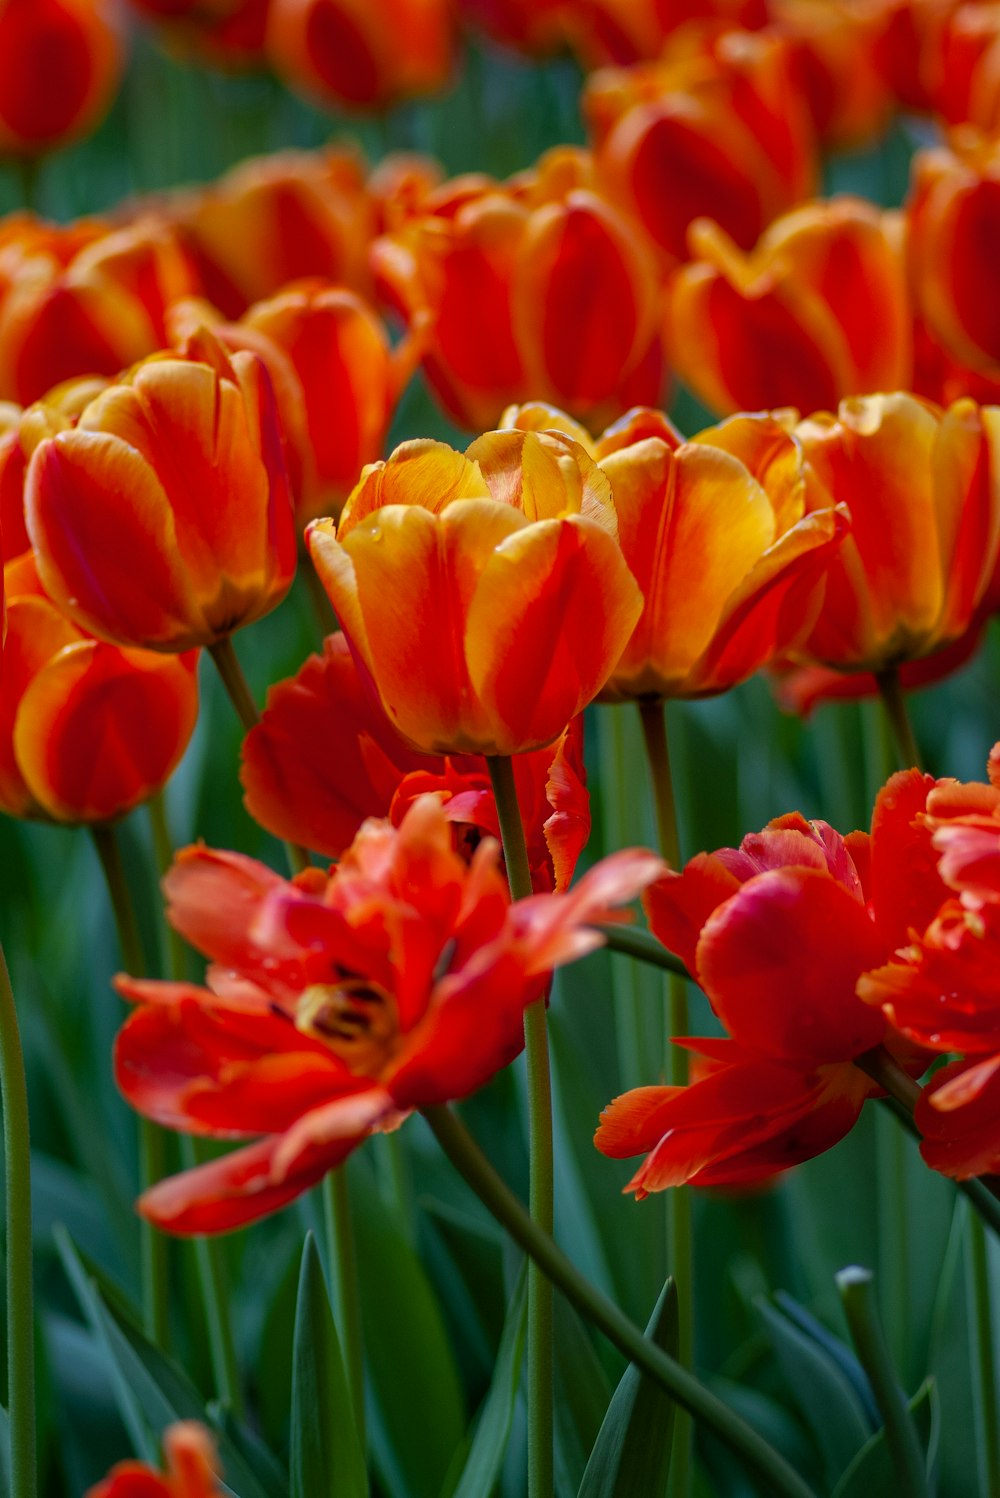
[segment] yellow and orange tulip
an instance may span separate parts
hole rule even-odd
[[[338,522],[318,521],[307,532],[311,555],[363,673],[368,676],[387,715],[404,738],[424,752],[506,755],[550,744],[604,685],[642,610],[641,595],[618,546],[610,482],[581,446],[563,434],[508,430],[479,437],[464,455],[439,442],[405,442],[388,460],[367,468]]]

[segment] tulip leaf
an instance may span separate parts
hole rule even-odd
[[[308,1232],[302,1254],[293,1343],[291,1450],[291,1498],[333,1498],[367,1498],[368,1488],[364,1457],[358,1438],[351,1397],[321,1264],[313,1235]]]
[[[562,1296],[556,1296],[554,1308],[555,1338],[555,1362],[554,1461],[557,1493],[575,1493],[582,1481],[586,1465],[612,1397],[611,1383],[596,1352],[590,1331],[573,1307]]]
[[[631,1498],[639,1493],[645,1498],[662,1498],[667,1492],[675,1402],[631,1363],[621,1378],[604,1419],[580,1486],[578,1498]],[[678,1334],[678,1314],[676,1288],[672,1278],[667,1278],[646,1329],[646,1336],[676,1357]]]
[[[828,1350],[791,1321],[788,1316],[764,1299],[759,1299],[757,1306],[792,1398],[806,1422],[820,1451],[829,1481],[835,1480],[873,1433],[873,1426],[855,1389],[838,1362],[831,1357]]]
[[[821,1347],[841,1370],[855,1392],[873,1429],[877,1429],[881,1424],[881,1416],[868,1377],[853,1351],[803,1306],[785,1291],[779,1290],[774,1293],[774,1301],[779,1310],[810,1339]]]
[[[870,1498],[871,1494],[892,1492],[896,1484],[896,1473],[883,1426],[877,1431],[855,1455],[834,1489],[832,1498]],[[937,1446],[940,1419],[939,1404],[935,1380],[929,1376],[907,1406],[921,1444],[927,1455],[927,1471],[932,1472]]]
[[[489,1498],[499,1480],[510,1437],[521,1374],[526,1328],[527,1297],[526,1292],[527,1277],[526,1268],[522,1268],[509,1307],[496,1357],[493,1377],[479,1413],[473,1437],[456,1485],[446,1484],[444,1491],[454,1498]]]
[[[351,1177],[365,1347],[374,1393],[371,1412],[372,1455],[384,1487],[396,1498],[438,1498],[466,1430],[466,1417],[460,1380],[441,1309],[428,1276],[406,1234],[399,1212],[382,1196],[363,1160],[358,1160]],[[419,1377],[400,1376],[411,1349],[419,1348]]]
[[[64,1230],[58,1229],[55,1237],[69,1278],[85,1316],[108,1361],[119,1410],[138,1455],[149,1462],[159,1463],[161,1434],[167,1426],[181,1420],[197,1420],[211,1426],[216,1435],[220,1461],[232,1491],[242,1498],[284,1498],[271,1486],[265,1487],[224,1431],[215,1426],[199,1392],[182,1369],[148,1340],[118,1297],[109,1296],[87,1259],[78,1251]]]

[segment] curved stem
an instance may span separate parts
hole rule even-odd
[[[24,1063],[15,1003],[4,954],[0,946],[0,1093],[2,1097],[5,1171],[6,1241],[6,1287],[8,1388],[11,1492],[33,1498],[37,1486],[34,1346],[33,1285],[29,1116]]]
[[[347,1170],[342,1166],[326,1175],[321,1188],[328,1248],[331,1284],[337,1309],[336,1322],[342,1345],[345,1366],[360,1446],[365,1449],[364,1360],[358,1275]]]
[[[879,1046],[854,1059],[854,1065],[884,1088],[887,1095],[884,1102],[908,1131],[918,1139],[922,1137],[912,1115],[921,1091],[920,1085],[904,1071],[884,1047]],[[953,1185],[967,1197],[981,1218],[1000,1237],[1000,1184],[994,1178],[982,1177],[963,1180],[954,1180]]]
[[[528,1372],[528,1498],[551,1498],[554,1488],[553,1421],[553,1311],[551,1283],[533,1263],[528,1278],[527,1368]],[[552,1106],[545,999],[536,1000],[525,1012],[524,1023],[528,1086],[530,1189],[530,1217],[540,1231],[551,1236],[554,1224],[554,1172]],[[511,897],[516,901],[533,893],[512,761],[508,757],[487,757],[498,812]]]
[[[447,1106],[424,1109],[425,1117],[446,1155],[474,1192],[537,1266],[562,1292],[570,1303],[630,1360],[695,1417],[703,1422],[750,1468],[759,1475],[770,1498],[816,1498],[809,1486],[755,1430],[670,1356],[645,1337],[637,1326],[581,1274],[548,1234],[541,1231],[515,1195],[495,1171],[457,1116]]]
[[[640,700],[638,706],[653,795],[661,851],[672,869],[680,869],[681,855],[677,813],[669,751],[665,703],[659,699]],[[669,1194],[667,1208],[669,1216],[668,1233],[669,1269],[676,1285],[678,1314],[678,1350],[680,1361],[689,1368],[693,1363],[693,1233],[690,1188],[679,1187]],[[670,1469],[670,1491],[673,1498],[685,1498],[691,1491],[693,1428],[689,1419],[680,1416],[675,1422]],[[685,979],[672,967],[667,983],[667,1032],[670,1037],[687,1035],[690,1029]],[[684,1086],[688,1080],[688,1058],[685,1049],[670,1045],[667,1061],[667,1079],[673,1086]]]
[[[230,636],[225,636],[209,647],[209,652],[232,704],[246,732],[256,727],[260,720],[260,714]],[[290,869],[293,874],[300,872],[310,865],[308,851],[296,844],[285,841],[284,845]]]
[[[192,1242],[208,1341],[215,1390],[220,1400],[239,1418],[243,1413],[243,1401],[229,1309],[222,1244],[215,1238],[196,1236]],[[167,822],[164,796],[162,790],[147,804],[156,865],[161,877],[170,868],[174,849]],[[185,950],[183,941],[164,915],[161,922],[166,948],[164,967],[174,981],[182,981],[185,975]],[[181,1135],[180,1144],[183,1168],[192,1169],[208,1160],[203,1141]]]
[[[875,1307],[871,1271],[857,1266],[851,1266],[839,1272],[835,1278],[859,1360],[869,1379],[875,1399],[884,1421],[886,1440],[901,1498],[930,1498],[925,1462],[912,1418],[894,1372],[884,1334]]]
[[[899,768],[922,767],[920,752],[914,736],[905,701],[905,697],[900,685],[898,668],[892,667],[875,674],[880,696],[886,716],[892,729],[899,756]]]
[[[594,928],[600,932],[609,951],[625,955],[686,979],[695,980],[681,959],[670,952],[649,932],[641,928],[619,925],[598,925]]]
[[[115,826],[102,823],[90,829],[101,864],[112,908],[122,959],[126,969],[134,976],[143,976],[148,969]],[[168,1323],[168,1239],[143,1218],[140,1224],[142,1295],[144,1328],[155,1345],[165,1347]],[[141,1188],[145,1191],[165,1175],[165,1142],[161,1128],[146,1119],[139,1118],[139,1152]]]

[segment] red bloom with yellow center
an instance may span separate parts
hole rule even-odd
[[[164,1434],[163,1443],[166,1470],[161,1476],[145,1463],[129,1461],[118,1464],[104,1480],[88,1491],[84,1498],[221,1498],[223,1491],[218,1480],[221,1476],[216,1460],[214,1444],[207,1430],[197,1422],[186,1421],[171,1425]]]
[[[914,770],[892,777],[877,801],[870,836],[855,832],[845,839],[826,824],[789,814],[735,848],[696,856],[681,873],[670,873],[645,896],[653,932],[686,962],[727,1032],[727,1039],[680,1040],[709,1062],[700,1079],[685,1088],[645,1087],[619,1097],[603,1113],[597,1147],[616,1157],[651,1151],[628,1188],[640,1195],[688,1180],[698,1185],[748,1184],[828,1149],[850,1129],[875,1085],[852,1062],[879,1042],[902,1048],[906,1043],[891,1034],[882,1015],[855,994],[859,979],[888,955],[913,925],[926,925],[943,897],[928,834],[913,827],[936,783]]]
[[[488,432],[461,454],[439,442],[406,442],[385,462],[367,468],[338,521],[318,521],[307,531],[310,552],[362,672],[369,678],[387,715],[404,738],[424,752],[508,755],[550,744],[604,686],[641,612],[641,595],[620,551],[610,483],[582,446],[560,432]]]
[[[27,553],[6,567],[7,637],[4,670],[0,683],[0,810],[17,817],[36,817],[71,823],[99,823],[119,817],[160,790],[184,754],[197,720],[196,656],[166,657],[145,651],[121,649],[85,634],[61,613],[40,588],[32,554]]]
[[[372,247],[373,266],[385,294],[426,340],[425,365],[430,381],[449,414],[472,430],[494,423],[507,403],[532,397],[551,400],[580,415],[613,416],[635,402],[656,402],[665,376],[659,336],[660,292],[655,264],[641,236],[596,184],[590,153],[563,146],[545,154],[534,168],[501,184],[483,176],[459,177],[428,196],[421,212]]]
[[[775,220],[750,252],[744,253],[721,226],[707,218],[695,221],[688,236],[692,262],[681,268],[670,284],[666,332],[667,349],[679,375],[705,403],[721,412],[792,406],[811,411],[833,407],[845,396],[910,386],[913,375],[912,312],[907,288],[902,218],[858,199],[844,197],[805,204]]]
[[[337,859],[355,837],[365,817],[386,816],[397,826],[418,795],[436,793],[455,827],[458,846],[471,852],[484,834],[499,838],[500,830],[487,764],[474,756],[434,757],[412,751],[368,695],[342,633],[326,639],[322,657],[312,656],[293,679],[271,688],[260,724],[245,738],[241,776],[250,815],[277,836]],[[583,759],[583,725],[578,717],[552,747],[516,757],[513,765],[534,890],[566,889],[590,833],[590,817]]]
[[[248,858],[195,847],[181,854],[165,882],[171,923],[213,961],[207,987],[119,978],[119,990],[140,1006],[118,1036],[115,1073],[126,1098],[143,1113],[167,1126],[227,1138],[265,1136],[232,1154],[151,1188],[139,1206],[148,1218],[177,1233],[224,1231],[282,1206],[338,1164],[372,1128],[393,1128],[408,1111],[465,1096],[479,1088],[523,1049],[523,1010],[543,995],[553,969],[602,944],[593,927],[662,872],[662,861],[640,850],[621,852],[597,865],[569,893],[535,895],[511,904],[494,840],[483,841],[468,862],[454,849],[451,826],[436,796],[416,799],[399,825],[369,821],[329,877],[313,869],[290,883]]]
[[[288,591],[296,565],[294,521],[275,402],[267,371],[254,355],[238,351],[230,360],[215,340],[203,333],[190,355],[159,355],[143,361],[86,406],[75,425],[40,442],[29,464],[26,487],[28,525],[45,590],[81,627],[117,643],[170,652],[212,643],[272,610]]]
[[[961,400],[946,410],[902,392],[843,401],[836,416],[820,412],[793,427],[808,465],[807,510],[843,503],[851,514],[851,531],[819,585],[822,601],[814,627],[792,653],[795,660],[847,670],[880,671],[930,654],[960,638],[972,625],[995,576],[1000,538],[1000,498],[996,470],[1000,410]]]

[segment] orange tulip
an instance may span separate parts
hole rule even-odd
[[[398,397],[420,353],[412,339],[392,347],[382,321],[364,299],[345,288],[315,280],[294,283],[270,300],[253,305],[238,323],[224,324],[202,303],[182,303],[174,307],[170,325],[175,332],[192,332],[204,322],[230,352],[243,348],[259,356],[271,376],[283,429],[296,514],[303,521],[339,511],[361,468],[379,457]]]
[[[98,823],[119,817],[163,787],[186,749],[197,719],[198,701],[194,653],[173,659],[145,651],[118,648],[89,636],[67,619],[42,591],[32,555],[28,553],[5,568],[8,631],[0,690],[0,809],[9,815],[75,823]]]
[[[850,671],[881,671],[929,654],[966,633],[994,577],[1000,541],[1000,493],[997,482],[996,447],[1000,434],[1000,411],[964,400],[945,410],[905,393],[842,401],[837,417],[823,412],[799,422],[793,430],[808,463],[807,510],[845,503],[852,516],[852,530],[826,572],[818,618],[808,635],[791,653],[795,659]]]
[[[322,105],[383,107],[399,98],[436,92],[446,84],[451,70],[455,43],[453,10],[449,0],[270,0],[267,35],[268,55],[279,74],[294,88]]]
[[[196,1421],[174,1423],[164,1434],[163,1441],[166,1470],[162,1477],[145,1463],[129,1461],[116,1465],[104,1480],[88,1491],[84,1498],[220,1498],[223,1491],[216,1479],[220,1476],[213,1441],[208,1431]]]
[[[767,21],[767,0],[566,0],[562,22],[567,38],[585,67],[625,66],[657,58],[674,32],[693,23],[710,23],[717,29],[741,27],[749,30],[762,27]]]
[[[62,145],[94,128],[108,107],[119,82],[124,61],[122,41],[112,5],[106,0],[5,0],[0,9],[0,153],[32,156]]]
[[[58,383],[83,375],[113,375],[166,344],[166,309],[172,301],[195,292],[197,284],[193,267],[172,230],[159,219],[148,215],[117,231],[94,220],[73,229],[56,228],[25,218],[0,250],[0,397],[26,403],[39,399]]]
[[[501,184],[484,177],[458,178],[427,198],[423,213],[373,245],[372,264],[386,294],[426,341],[425,370],[448,413],[471,430],[494,423],[507,403],[533,396],[554,400],[572,412],[615,414],[634,402],[655,402],[664,380],[657,325],[660,299],[654,263],[634,229],[597,189],[588,153],[559,147],[542,158],[534,169]]]
[[[1000,236],[1000,142],[965,136],[946,147],[919,153],[914,160],[908,210],[910,222],[909,257],[913,287],[920,312],[947,352],[972,368],[996,375],[1000,370],[1000,301],[993,250]]]
[[[131,5],[163,26],[172,50],[222,68],[254,67],[263,64],[267,22],[270,0],[130,0]]]
[[[170,652],[213,643],[273,609],[288,590],[296,567],[294,522],[273,393],[265,369],[254,355],[238,352],[229,359],[207,333],[190,357],[160,354],[142,362],[87,405],[75,426],[42,440],[32,455],[25,488],[28,524],[46,591],[80,626],[114,642]]]
[[[873,143],[888,124],[892,99],[886,82],[876,63],[875,47],[882,25],[877,6],[858,5],[851,0],[768,0],[774,29],[793,46],[792,73],[806,101],[819,139],[829,148],[857,148]]]
[[[32,548],[26,527],[24,492],[27,465],[34,448],[43,437],[70,426],[89,402],[106,387],[107,381],[91,378],[70,381],[51,390],[44,401],[38,402],[25,411],[12,403],[0,402],[0,535],[3,545],[3,557],[8,563]]]
[[[195,259],[202,293],[228,317],[239,317],[249,305],[278,293],[288,282],[315,275],[365,292],[370,286],[367,264],[368,247],[378,225],[378,208],[367,188],[363,161],[351,150],[331,148],[317,152],[286,151],[246,160],[209,186],[177,196],[167,207]]]
[[[425,752],[506,755],[550,744],[604,685],[641,612],[641,597],[615,538],[617,524],[608,480],[580,445],[558,433],[490,432],[473,443],[464,456],[439,442],[406,442],[386,461],[367,468],[337,523],[318,521],[306,532],[311,555],[362,671],[367,673],[386,713],[403,737]]]
[[[506,46],[531,56],[545,55],[559,48],[565,40],[564,14],[567,8],[566,0],[459,0],[458,8],[463,21],[485,31],[490,37]]]
[[[598,73],[588,83],[582,104],[594,140],[598,171],[610,197],[638,219],[670,265],[687,258],[687,227],[702,215],[714,219],[742,248],[749,249],[774,217],[811,193],[817,170],[815,143],[806,107],[793,83],[791,45],[775,34],[707,31],[679,34],[660,62],[628,69]]]
[[[926,68],[934,112],[951,125],[970,124],[993,136],[1000,128],[1000,5],[994,0],[976,0],[972,3],[953,4],[942,18],[933,49],[928,52]]]
[[[675,369],[701,400],[720,412],[794,406],[808,410],[831,408],[845,395],[907,387],[912,377],[912,311],[907,290],[902,221],[897,213],[884,212],[859,199],[847,197],[807,204],[777,219],[746,255],[716,223],[699,219],[688,233],[693,263],[681,268],[670,285],[666,330],[667,349]]]

